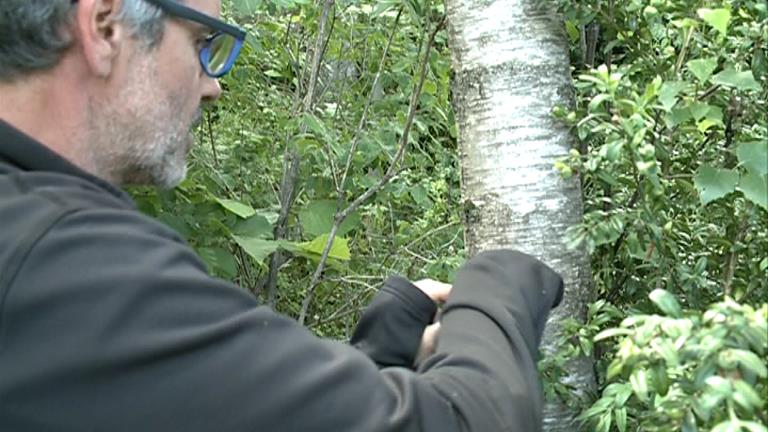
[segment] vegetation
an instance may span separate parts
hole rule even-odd
[[[582,353],[595,357],[600,392],[584,403],[584,428],[599,431],[766,431],[768,275],[768,8],[764,1],[625,0],[558,0],[572,49],[576,104],[552,113],[572,126],[579,147],[555,166],[565,177],[578,172],[584,189],[585,219],[566,234],[572,246],[589,248],[596,292],[588,323],[567,323],[560,354],[546,358],[541,365],[548,397],[572,397],[558,369],[570,357]],[[141,209],[179,231],[201,255],[214,275],[234,281],[283,313],[296,317],[319,335],[347,339],[361,309],[382,279],[393,273],[447,280],[464,259],[459,159],[450,94],[451,71],[441,3],[424,0],[376,1],[239,0],[225,4],[225,13],[249,30],[249,41],[233,72],[223,80],[224,99],[208,110],[200,127],[188,179],[174,191],[133,190]]]
[[[768,350],[767,305],[768,287],[768,109],[766,102],[768,7],[763,1],[696,2],[684,0],[627,1],[620,5],[602,1],[560,2],[574,48],[577,101],[576,110],[561,109],[557,114],[572,125],[581,143],[570,159],[557,164],[563,175],[579,172],[585,187],[585,218],[568,233],[572,244],[585,244],[592,253],[594,279],[601,299],[593,305],[593,323],[579,329],[582,350],[592,353],[594,338],[602,395],[582,416],[593,430],[766,431],[765,397],[768,383],[765,361]]]

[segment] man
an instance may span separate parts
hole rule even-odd
[[[182,179],[200,104],[216,100],[221,91],[217,79],[230,69],[246,34],[218,20],[220,0],[87,0],[0,0],[0,431],[38,431],[533,431],[540,430],[541,397],[535,366],[536,350],[549,309],[561,301],[562,280],[546,266],[527,255],[506,251],[483,253],[460,269],[449,296],[444,285],[425,283],[420,290],[404,278],[390,278],[365,312],[350,346],[316,338],[292,321],[258,305],[245,291],[207,275],[199,258],[169,229],[140,214],[118,186],[133,183],[170,187]],[[414,364],[424,329],[433,321],[436,300],[445,297],[439,343],[427,336],[417,368]]]

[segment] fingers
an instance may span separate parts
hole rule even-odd
[[[426,327],[423,333],[420,345],[416,356],[415,363],[418,364],[435,352],[438,337],[440,328],[440,323],[438,322]]]
[[[417,287],[435,302],[445,302],[450,294],[452,287],[452,285],[434,280],[430,279],[424,279],[413,283]]]

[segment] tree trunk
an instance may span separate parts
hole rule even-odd
[[[554,161],[569,154],[572,142],[568,129],[552,117],[551,112],[556,105],[572,106],[573,93],[569,69],[568,46],[562,24],[549,2],[538,0],[448,0],[446,4],[454,74],[453,93],[458,126],[462,168],[462,188],[466,227],[466,241],[470,254],[493,248],[513,248],[534,255],[550,265],[565,278],[566,292],[563,304],[552,313],[542,344],[543,353],[553,352],[559,323],[566,317],[585,318],[587,305],[591,298],[589,259],[585,250],[567,250],[564,241],[565,229],[581,220],[582,214],[580,183],[576,176],[564,181],[554,167]],[[576,431],[574,406],[560,402],[548,402],[544,414],[544,431]],[[567,383],[583,393],[593,389],[595,382],[591,359],[581,358],[568,365]]]

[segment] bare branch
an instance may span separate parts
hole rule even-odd
[[[426,49],[419,68],[419,78],[412,92],[409,107],[407,118],[396,155],[384,175],[377,184],[367,190],[342,211],[337,213],[326,244],[317,267],[314,273],[306,296],[303,300],[298,322],[303,325],[310,305],[324,269],[337,232],[340,225],[350,213],[354,211],[365,201],[384,187],[395,175],[406,151],[410,132],[415,116],[424,83],[426,79],[428,62],[431,51],[436,35],[442,28],[445,22],[445,16],[430,34],[427,44]]]
[[[277,223],[274,232],[275,239],[284,239],[287,231],[287,221],[295,196],[296,182],[298,178],[300,162],[300,156],[288,141],[284,156],[283,173],[280,189],[280,199],[281,207]],[[303,105],[302,115],[311,112],[315,101],[314,95],[324,51],[325,40],[329,37],[327,30],[328,17],[334,5],[334,0],[324,0],[320,23],[313,53],[311,70]],[[278,272],[284,261],[282,252],[278,250],[272,256],[267,280],[268,296],[268,305],[274,306],[276,297],[277,279]],[[300,129],[301,134],[305,133],[307,128],[306,123],[302,122]]]

